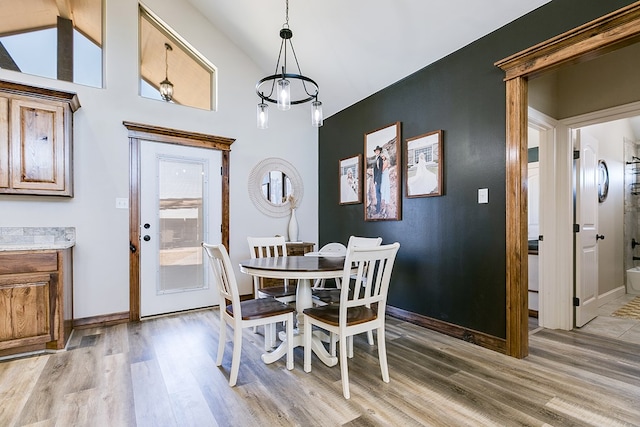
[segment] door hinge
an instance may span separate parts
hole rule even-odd
[[[574,233],[578,233],[580,230],[580,225],[578,224],[573,224],[573,231]]]
[[[573,155],[573,159],[575,160],[580,159],[580,151],[578,150],[574,150]]]
[[[220,170],[221,177],[223,174],[223,168],[221,165]]]
[[[573,300],[573,306],[575,307],[579,307],[580,305],[580,299],[578,297],[574,297]]]
[[[539,241],[543,241],[544,240],[543,235],[539,235],[538,240]]]

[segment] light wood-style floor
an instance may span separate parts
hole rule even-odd
[[[387,328],[387,342],[391,382],[385,385],[380,378],[376,347],[369,347],[364,336],[355,337],[355,357],[350,360],[351,400],[342,397],[339,367],[327,368],[315,357],[311,374],[302,370],[303,349],[296,349],[294,371],[287,371],[282,360],[268,366],[259,361],[264,337],[247,329],[237,387],[227,386],[231,355],[230,342],[221,369],[214,364],[218,340],[218,310],[214,309],[158,318],[135,323],[75,331],[67,351],[0,363],[0,426],[400,426],[611,426],[640,425],[640,345],[586,333],[537,330],[530,338],[531,355],[521,361],[389,317]]]

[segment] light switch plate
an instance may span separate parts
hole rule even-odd
[[[478,203],[481,204],[488,204],[488,188],[480,188],[482,189],[478,189]]]
[[[128,198],[116,198],[116,208],[119,209],[128,209],[129,207]]]

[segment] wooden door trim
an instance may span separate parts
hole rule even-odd
[[[130,162],[129,206],[129,224],[130,246],[129,258],[130,272],[129,276],[130,284],[130,298],[129,321],[140,321],[140,228],[140,140],[209,149],[220,150],[222,155],[222,217],[222,242],[229,250],[229,169],[231,145],[236,139],[223,137],[129,122],[122,122],[129,132]]]
[[[528,285],[527,256],[527,159],[526,155],[528,118],[527,113],[528,101],[527,94],[529,78],[561,67],[565,65],[589,60],[609,52],[640,41],[640,5],[639,1],[539,44],[494,63],[505,72],[506,90],[506,265],[506,312],[507,326],[506,335],[507,355],[523,359],[528,353],[527,289]]]

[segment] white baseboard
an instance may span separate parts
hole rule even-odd
[[[626,287],[624,285],[607,292],[604,294],[598,296],[598,307],[599,307],[625,295],[626,291]]]

